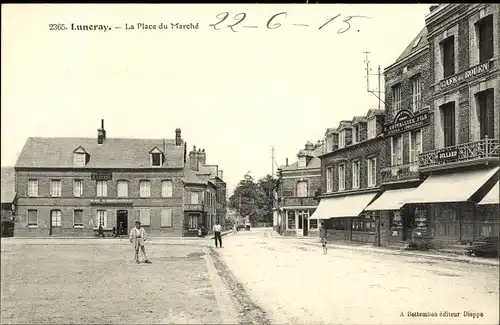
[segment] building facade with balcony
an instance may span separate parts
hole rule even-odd
[[[419,156],[419,170],[425,181],[416,189],[407,203],[421,205],[422,225],[418,235],[426,238],[436,247],[452,245],[471,241],[480,236],[499,236],[498,204],[481,204],[482,199],[493,189],[498,180],[499,147],[500,63],[500,4],[444,4],[435,7],[426,18],[431,66],[431,82],[429,86],[434,148],[430,149],[424,146],[423,151]]]
[[[193,236],[197,235],[199,229],[203,229],[210,233],[215,222],[218,221],[222,224],[225,224],[226,208],[226,184],[223,180],[223,171],[218,169],[218,165],[210,165],[206,164],[206,154],[205,149],[197,149],[193,146],[193,150],[189,152],[187,163],[186,177],[184,179],[186,190],[184,197],[184,236]]]
[[[319,205],[311,219],[317,219],[323,222],[327,232],[327,237],[332,240],[341,240],[363,242],[378,244],[380,240],[380,216],[378,211],[370,212],[364,212],[365,208],[376,198],[380,190],[381,181],[380,166],[386,166],[385,143],[383,132],[385,114],[384,110],[371,109],[365,116],[355,117],[350,121],[341,121],[338,127],[328,129],[325,136],[326,149],[320,157],[321,163],[321,193]]]
[[[323,153],[323,144],[320,140],[318,143],[314,144],[307,142],[303,150],[300,150],[297,155],[297,161],[288,166],[288,158],[285,166],[280,167],[281,179],[279,194],[280,199],[278,211],[278,219],[277,226],[281,234],[286,235],[309,236],[318,236],[318,223],[316,219],[310,219],[316,208],[318,202],[316,197],[320,188],[321,166],[318,156]]]
[[[182,236],[183,210],[182,199],[184,191],[185,144],[181,137],[181,131],[177,128],[175,139],[141,139],[107,138],[103,120],[102,125],[98,132],[97,138],[28,138],[15,165],[16,189],[18,200],[15,223],[15,236],[94,236],[100,225],[108,235],[114,226],[122,235],[126,235],[136,220],[140,220],[147,232],[152,235],[175,236]]]
[[[432,81],[431,76],[429,46],[427,39],[427,28],[423,28],[411,41],[395,62],[386,68],[384,72],[386,93],[385,97],[386,111],[384,130],[386,164],[381,166],[381,196],[366,208],[366,211],[377,211],[381,218],[381,242],[391,245],[395,245],[406,242],[411,239],[413,230],[415,230],[421,207],[417,206],[406,206],[404,200],[421,182],[418,166],[418,158],[420,153],[434,149],[433,115],[429,108],[430,94],[427,90]]]

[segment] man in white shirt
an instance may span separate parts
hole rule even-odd
[[[218,219],[213,227],[215,242],[216,249],[218,246],[218,244],[220,244],[220,248],[222,248],[222,244],[221,229],[222,229],[221,224],[220,226]]]
[[[136,227],[131,230],[130,235],[130,242],[134,244],[135,252],[135,259],[136,263],[140,263],[139,260],[139,249],[141,249],[144,255],[145,260],[145,264],[146,263],[150,264],[151,263],[148,258],[145,251],[145,245],[144,247],[145,242],[147,239],[147,235],[145,231],[141,226],[141,222],[140,221],[136,221],[135,223]]]

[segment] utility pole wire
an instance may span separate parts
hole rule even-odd
[[[387,105],[381,98],[381,79],[380,64],[378,67],[378,73],[374,74],[369,73],[371,72],[370,65],[369,67],[370,62],[368,58],[368,54],[371,52],[366,51],[362,53],[366,54],[365,55],[365,60],[366,66],[365,71],[366,69],[367,88],[367,92],[372,94],[373,95],[379,100],[378,105],[379,109],[381,108],[380,105],[382,102],[386,107]],[[372,90],[370,90],[369,85],[369,76],[371,75],[377,75],[378,77],[378,90],[377,88],[378,95]]]

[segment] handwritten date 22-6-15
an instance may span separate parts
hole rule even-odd
[[[234,23],[226,25],[221,25],[224,21],[225,23],[231,14],[228,12],[222,12],[215,16],[219,21],[216,23],[208,25],[212,27],[216,30],[219,30],[225,27],[230,28],[233,32],[237,32],[236,27],[251,28],[257,28],[260,26],[239,25],[247,18],[247,14],[243,12],[237,14],[232,18],[236,21]],[[340,20],[343,26],[337,30],[337,34],[341,34],[347,31],[351,28],[351,20],[354,18],[366,18],[370,19],[372,17],[355,15],[356,16],[348,16],[344,19],[340,18],[341,14],[328,18],[325,23],[313,25],[311,26],[316,27],[319,29],[323,29],[324,28],[335,20]],[[283,18],[287,19],[288,15],[286,12],[281,12],[273,15],[267,21],[265,25],[268,29],[277,29],[283,25],[279,22],[281,17],[281,22]],[[309,27],[309,24],[298,23],[294,23],[291,25],[296,26]]]

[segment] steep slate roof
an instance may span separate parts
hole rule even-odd
[[[16,195],[15,188],[15,173],[13,167],[1,167],[1,203],[12,203]]]
[[[366,118],[368,118],[374,115],[385,115],[385,110],[381,109],[370,109],[366,115]]]
[[[54,138],[30,137],[26,142],[15,166],[16,167],[64,168],[65,167],[73,168],[73,151],[81,146],[90,156],[89,162],[83,168],[147,168],[151,167],[149,151],[156,147],[165,152],[165,162],[163,167],[174,168],[183,168],[184,150],[184,143],[180,147],[175,146],[175,140],[169,139],[140,139],[118,138],[106,138],[103,144],[98,144],[96,138]]]
[[[425,26],[420,32],[412,41],[398,58],[396,61],[397,62],[401,61],[412,53],[426,46],[427,46],[428,42],[427,37],[427,29]],[[414,47],[415,42],[419,39],[420,37],[420,40],[416,47]]]
[[[337,129],[334,127],[330,128],[327,128],[327,132],[326,130],[325,135],[331,134],[332,133],[337,132]]]
[[[279,168],[283,170],[283,171],[300,169],[300,170],[304,169],[319,168],[321,167],[321,162],[320,158],[317,157],[322,154],[323,154],[324,149],[324,145],[321,145],[316,148],[311,152],[313,156],[305,168],[298,168],[298,163],[297,161],[293,163],[288,166],[280,166]]]
[[[352,119],[351,124],[355,124],[361,122],[366,122],[366,118],[363,116],[356,116]]]
[[[205,180],[197,176],[194,171],[190,170],[191,169],[186,169],[184,178],[183,179],[184,183],[187,184],[206,185],[207,185],[208,182]]]

